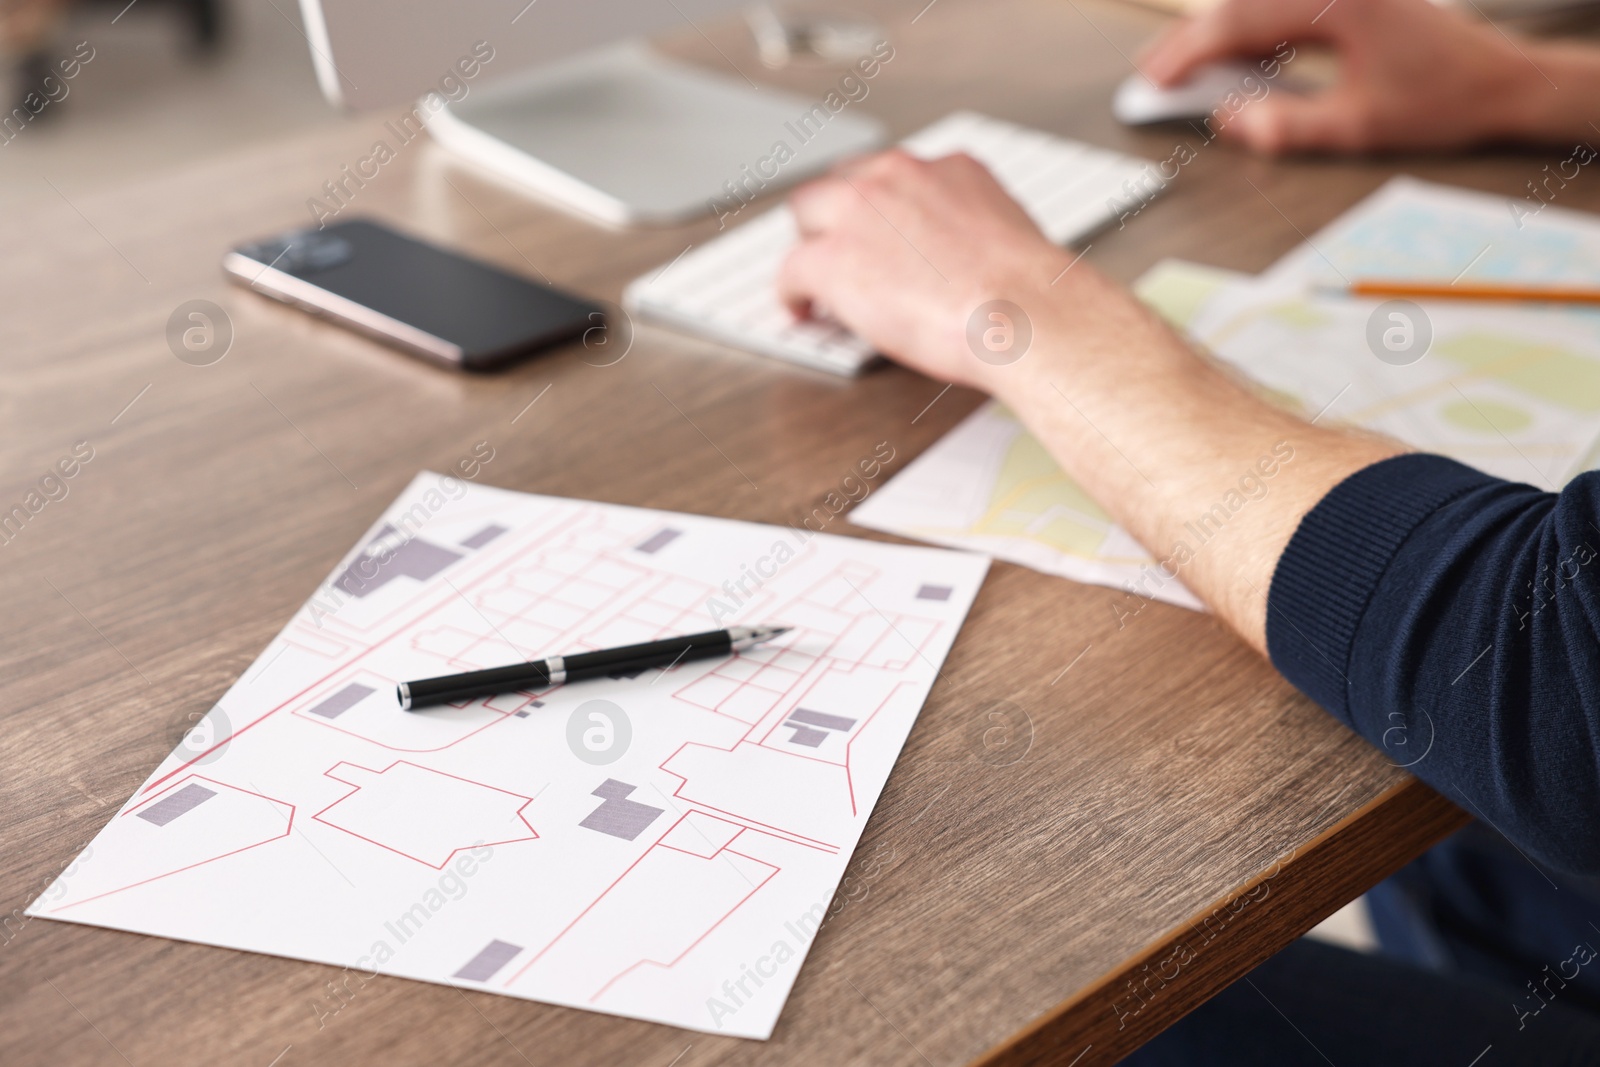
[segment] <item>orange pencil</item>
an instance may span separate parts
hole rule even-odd
[[[1600,304],[1600,288],[1590,287],[1484,283],[1455,283],[1378,279],[1359,279],[1349,284],[1346,291],[1353,295],[1424,299],[1485,300],[1588,304]]]

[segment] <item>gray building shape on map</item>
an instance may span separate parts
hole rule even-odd
[[[665,811],[627,798],[637,787],[614,779],[607,779],[591,793],[603,798],[603,803],[580,822],[579,826],[632,842]]]
[[[164,826],[206,801],[217,795],[215,791],[196,784],[190,783],[136,813],[138,817],[157,826]]]
[[[794,731],[790,739],[790,743],[817,749],[830,735],[830,731],[846,733],[854,727],[858,720],[797,707],[789,716],[784,724]]]
[[[460,558],[462,554],[413,536],[386,553],[367,549],[335,580],[334,585],[352,597],[363,598],[377,591],[397,578],[406,577],[419,581],[426,581]],[[385,524],[369,544],[383,542],[398,532],[391,524]]]
[[[496,939],[491,941],[456,972],[452,977],[469,981],[484,982],[491,978],[512,959],[522,951],[522,947]]]

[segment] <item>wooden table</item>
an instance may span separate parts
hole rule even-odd
[[[437,370],[224,283],[216,264],[229,243],[309,221],[306,201],[378,137],[381,115],[110,193],[66,202],[48,190],[26,217],[8,219],[0,406],[0,510],[11,507],[76,441],[90,441],[94,459],[0,551],[0,721],[5,771],[0,780],[0,1060],[10,1064],[528,1063],[547,1064],[1110,1064],[1466,820],[1464,816],[1300,696],[1212,618],[1154,603],[1119,626],[1116,594],[997,563],[890,780],[843,887],[846,902],[821,931],[772,1040],[759,1044],[402,980],[373,980],[319,1030],[314,1009],[335,969],[20,916],[20,911],[74,855],[277,631],[370,522],[420,468],[443,469],[483,438],[497,450],[483,480],[509,488],[773,522],[797,521],[882,441],[893,445],[897,469],[957,423],[980,399],[891,367],[845,382],[640,325],[624,360],[575,345],[494,378]],[[1111,89],[1158,16],[1098,0],[945,0],[918,12],[919,4],[871,6],[897,51],[862,105],[903,134],[962,106],[1160,160],[1188,133],[1123,131],[1106,113]],[[1155,206],[1094,242],[1093,259],[1124,280],[1168,254],[1258,271],[1399,169],[1514,195],[1554,154],[1372,162],[1272,162],[1206,146]],[[714,233],[711,220],[674,230],[611,233],[539,206],[416,142],[361,191],[355,208],[523,272],[614,301],[625,281]],[[163,336],[170,311],[194,297],[223,305],[237,334],[227,358],[202,368],[175,360]],[[824,68],[762,73],[741,28],[676,41],[681,54],[815,95],[838,77]],[[982,741],[998,708],[1023,725],[999,754]],[[1574,207],[1600,204],[1591,179],[1563,194]]]

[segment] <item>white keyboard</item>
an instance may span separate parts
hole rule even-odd
[[[845,375],[857,374],[876,357],[869,345],[842,327],[825,321],[797,320],[776,297],[775,276],[796,235],[790,210],[780,206],[684,254],[672,263],[630,283],[623,300],[630,312],[736,347]],[[932,159],[963,150],[984,163],[1054,243],[1065,244],[1085,236],[1117,218],[1120,204],[1129,210],[1161,189],[1159,176],[1149,162],[966,111],[952,114],[904,140],[903,147],[918,157]]]

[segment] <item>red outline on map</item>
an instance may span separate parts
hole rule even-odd
[[[459,853],[480,847],[512,844],[539,839],[540,835],[522,814],[535,798],[407,760],[398,759],[380,771],[348,760],[341,760],[323,773],[325,777],[352,786],[351,790],[311,816],[314,821],[405,857],[435,870],[444,870]],[[418,769],[505,794],[525,801],[515,812],[516,817],[526,825],[532,836],[485,842],[479,841],[453,849],[443,863],[436,866],[424,860],[332,822],[322,819],[323,814],[365,788],[364,783],[353,783],[333,773],[339,766],[348,765],[380,777],[401,764],[406,764]]]
[[[293,831],[293,822],[297,808],[295,804],[267,796],[259,792],[225,783],[199,774],[193,774],[161,792],[166,793],[197,778],[225,789],[257,796],[273,805],[287,807],[289,811],[289,820],[283,833],[201,861],[115,889],[109,890],[51,910],[55,913],[187,871],[249,850],[289,836]],[[119,813],[118,817],[126,817],[159,801],[159,795],[143,803],[129,807]]]

